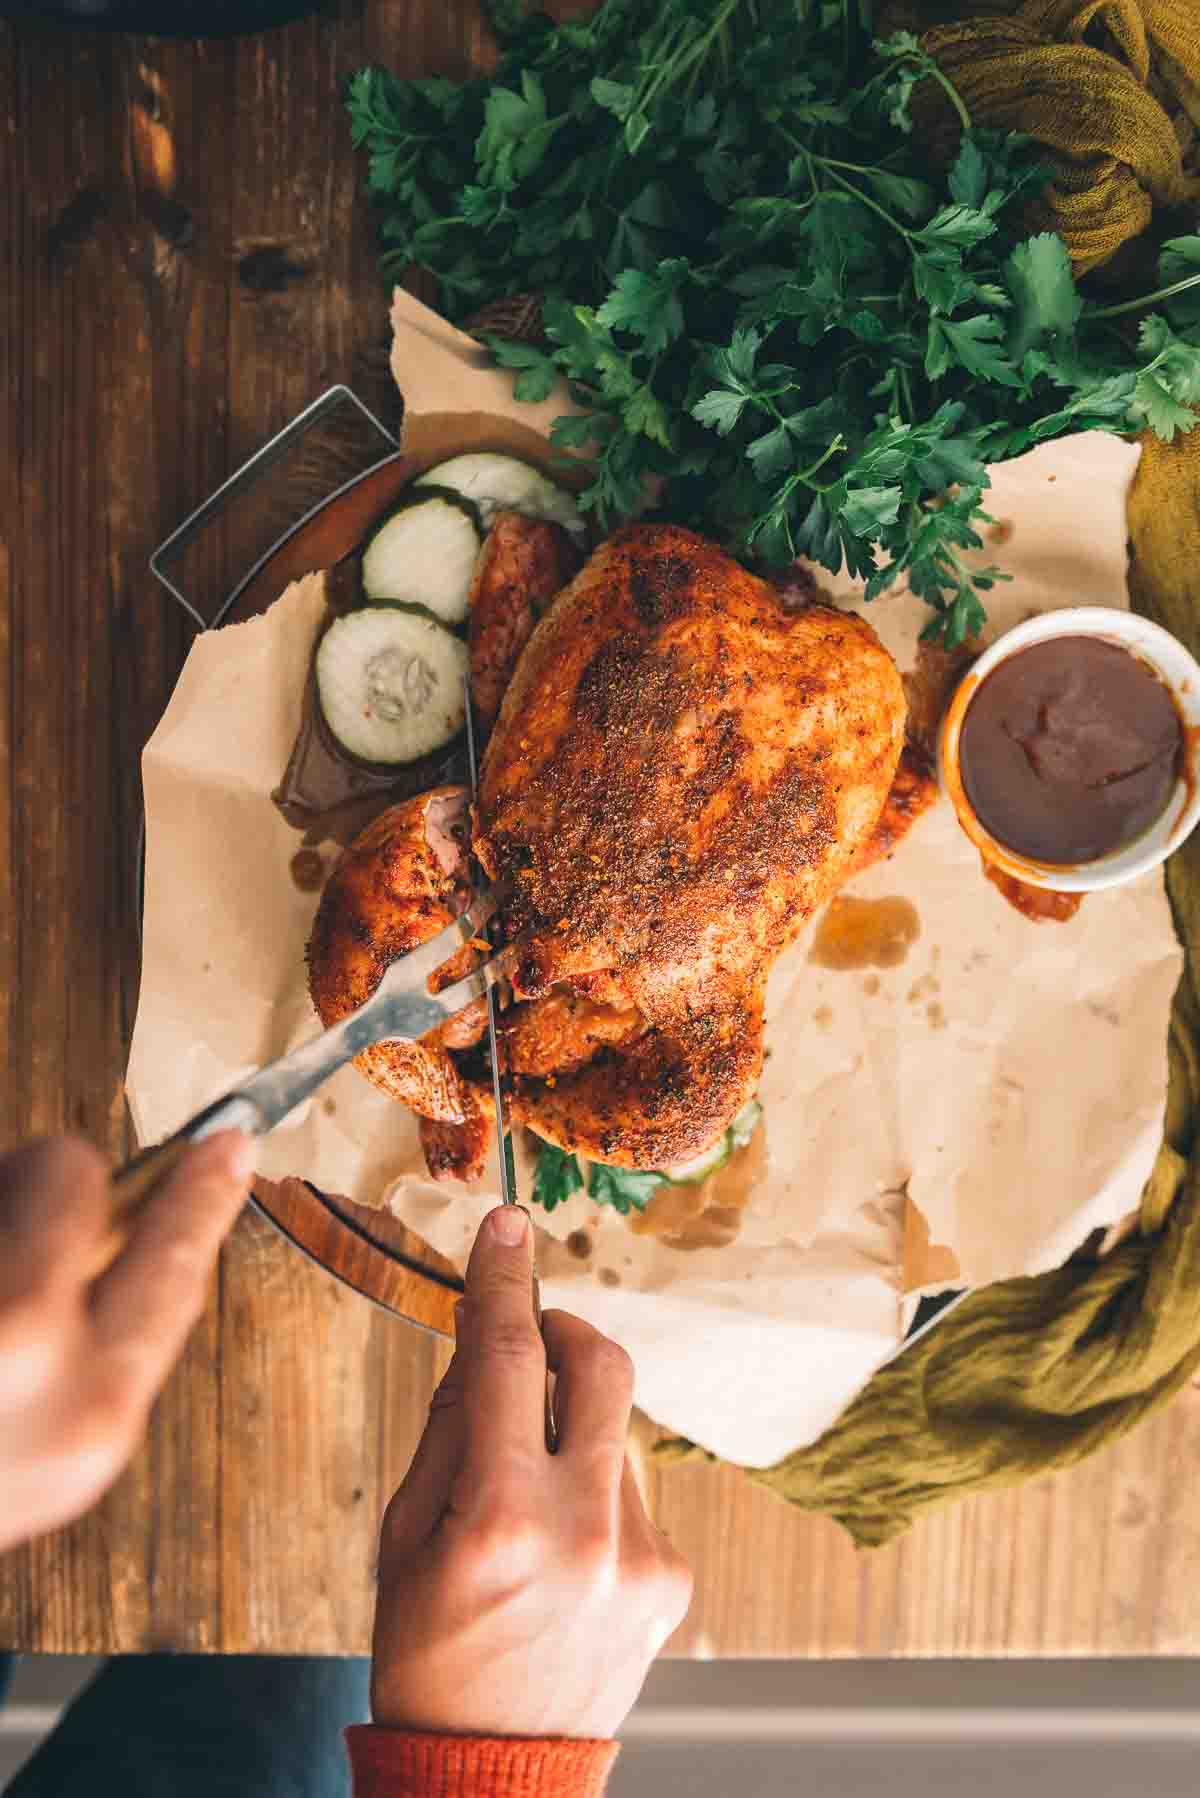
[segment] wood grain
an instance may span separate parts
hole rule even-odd
[[[129,1151],[120,1080],[136,998],[135,849],[138,751],[163,709],[190,638],[183,616],[163,604],[145,568],[150,550],[255,447],[333,380],[396,414],[383,356],[387,300],[375,277],[372,229],[338,97],[343,77],[365,59],[413,72],[460,72],[488,48],[470,0],[367,0],[253,39],[203,44],[0,27],[5,156],[0,163],[0,382],[7,401],[0,424],[0,728],[0,1027],[8,1056],[1,1111],[4,1146],[40,1129],[80,1128],[118,1157]],[[260,1217],[248,1212],[228,1245],[210,1306],[155,1412],[145,1445],[121,1483],[91,1517],[0,1562],[0,1645],[58,1651],[175,1648],[364,1653],[369,1641],[372,1557],[379,1515],[409,1456],[445,1352],[434,1336],[401,1324],[334,1282]],[[1174,1654],[1200,1652],[1200,1394],[1190,1389],[1171,1410],[1075,1472],[934,1515],[888,1551],[859,1556],[832,1522],[794,1513],[731,1470],[696,1465],[648,1475],[655,1514],[697,1566],[697,1601],[672,1651],[695,1655]],[[218,599],[283,519],[265,511],[212,532],[198,552],[197,578]]]

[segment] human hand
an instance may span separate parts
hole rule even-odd
[[[632,1405],[633,1370],[626,1352],[583,1321],[563,1312],[546,1312],[542,1344],[532,1313],[532,1232],[524,1210],[502,1206],[485,1218],[470,1258],[453,1362],[432,1402],[429,1421],[408,1474],[383,1520],[372,1674],[372,1708],[376,1723],[407,1730],[505,1736],[609,1737],[631,1709],[654,1656],[687,1611],[692,1585],[687,1566],[647,1518],[624,1450]],[[557,1453],[545,1448],[544,1395],[547,1362],[556,1375]]]
[[[64,1137],[33,1144],[0,1160],[0,1549],[71,1520],[93,1504],[116,1478],[137,1445],[151,1405],[204,1306],[207,1283],[219,1246],[244,1202],[253,1163],[253,1144],[237,1132],[225,1132],[194,1147],[141,1208],[122,1249],[100,1278],[92,1279],[110,1229],[109,1172],[101,1156],[84,1141]]]

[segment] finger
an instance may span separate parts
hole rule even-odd
[[[81,1283],[94,1246],[104,1235],[108,1218],[107,1167],[101,1155],[89,1144],[77,1138],[59,1137],[30,1145],[0,1161],[0,1291],[6,1296],[34,1290],[66,1290]]]
[[[381,1532],[380,1565],[381,1577],[388,1577],[389,1563],[403,1562],[429,1540],[447,1510],[452,1487],[461,1464],[463,1445],[463,1385],[464,1357],[458,1350],[433,1396],[426,1425],[407,1474],[386,1509]]]
[[[245,1201],[254,1162],[254,1143],[238,1131],[215,1134],[195,1147],[140,1210],[123,1251],[93,1288],[92,1308],[99,1349],[125,1361],[139,1397],[147,1403],[166,1377],[204,1305],[208,1282],[220,1246]]]
[[[548,1363],[555,1375],[555,1410],[559,1460],[580,1470],[590,1488],[601,1489],[610,1496],[616,1491],[624,1462],[633,1401],[634,1373],[632,1362],[624,1349],[583,1320],[563,1311],[549,1311],[542,1317]]]
[[[499,1206],[484,1219],[471,1254],[465,1279],[467,1327],[464,1344],[464,1467],[468,1490],[490,1491],[511,1477],[527,1473],[531,1460],[544,1458],[545,1349],[533,1314],[532,1231],[528,1215],[518,1206]]]

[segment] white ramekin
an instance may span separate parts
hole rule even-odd
[[[1042,613],[1005,633],[978,658],[956,690],[942,722],[938,745],[938,771],[943,790],[951,800],[961,827],[991,864],[1028,885],[1065,892],[1086,892],[1123,884],[1158,866],[1183,843],[1200,818],[1200,665],[1175,637],[1161,627],[1133,613],[1105,607],[1074,607]],[[1057,865],[1030,860],[997,841],[984,827],[967,798],[959,766],[959,746],[962,726],[971,701],[985,677],[1003,660],[1037,642],[1066,635],[1087,635],[1124,647],[1155,669],[1174,696],[1184,725],[1184,762],[1174,792],[1159,819],[1134,842],[1104,857],[1084,863]]]

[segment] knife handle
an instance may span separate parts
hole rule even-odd
[[[557,1449],[557,1431],[553,1407],[553,1397],[552,1376],[547,1369],[544,1405],[544,1429],[545,1445],[548,1452],[554,1454]],[[542,1333],[542,1311],[539,1280],[535,1270],[532,1276],[532,1299],[534,1319],[539,1332]]]

